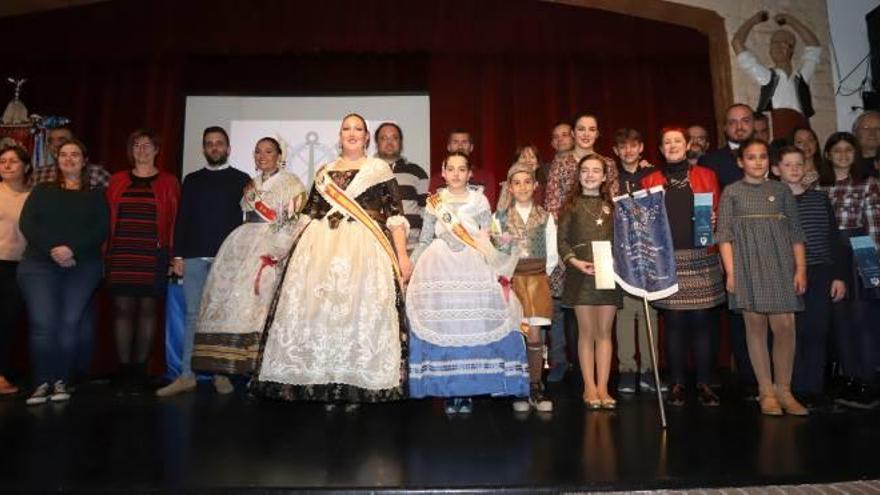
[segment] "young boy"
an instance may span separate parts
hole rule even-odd
[[[639,388],[648,391],[655,389],[649,353],[649,344],[643,300],[625,293],[623,299],[623,307],[618,311],[616,321],[616,345],[619,370],[618,392],[626,394],[633,393]],[[618,169],[618,180],[621,194],[634,192],[641,188],[640,183],[643,176],[653,171],[649,166],[645,166],[642,159],[644,145],[640,132],[630,128],[621,128],[615,134],[615,144],[612,150],[619,160]],[[652,328],[657,329],[657,312],[650,306],[648,316],[651,320]],[[645,372],[640,376],[639,360]]]
[[[792,390],[805,404],[808,408],[819,407],[830,403],[825,394],[824,378],[826,355],[826,343],[832,317],[831,306],[845,297],[847,287],[843,280],[847,268],[835,217],[827,194],[811,188],[805,189],[802,182],[805,172],[803,152],[791,145],[780,149],[777,162],[772,168],[772,172],[791,189],[797,201],[799,219],[806,238],[807,287],[803,297],[805,310],[795,314],[797,334],[792,382]]]
[[[553,404],[542,395],[543,347],[540,327],[550,325],[553,314],[553,306],[549,284],[549,275],[558,264],[557,231],[553,216],[540,206],[532,204],[536,185],[534,169],[526,164],[516,163],[509,170],[507,176],[507,187],[512,197],[510,206],[495,213],[493,236],[496,243],[518,253],[520,257],[510,286],[523,306],[523,324],[529,326],[526,338],[530,385],[530,397],[528,402],[520,400],[514,402],[513,407],[516,412],[528,412],[532,407],[541,412],[552,412]]]

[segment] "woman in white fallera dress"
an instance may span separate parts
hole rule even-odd
[[[369,136],[365,120],[355,113],[343,118],[340,133],[341,157],[318,171],[304,212],[311,220],[295,246],[281,283],[276,291],[275,306],[268,316],[258,374],[250,385],[257,395],[286,400],[313,400],[327,402],[329,410],[336,403],[356,404],[405,398],[404,379],[405,352],[403,333],[402,286],[412,269],[406,250],[408,223],[404,217],[397,184],[389,167],[384,161],[365,156]]]
[[[254,370],[262,329],[278,277],[276,271],[283,266],[278,262],[289,252],[296,226],[295,219],[305,202],[305,187],[297,176],[282,169],[282,153],[278,142],[272,138],[263,138],[257,142],[254,153],[255,164],[259,172],[244,192],[241,203],[245,223],[233,231],[225,240],[216,257],[203,291],[192,362],[193,370],[229,374],[250,374]]]

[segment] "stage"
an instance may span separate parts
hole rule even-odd
[[[208,381],[196,393],[163,400],[148,396],[116,397],[110,385],[94,383],[79,387],[70,402],[27,408],[22,397],[0,399],[0,486],[3,491],[102,493],[189,491],[204,493],[281,493],[290,489],[345,491],[432,491],[443,490],[531,492],[635,490],[819,483],[880,478],[880,460],[875,451],[880,442],[880,412],[827,412],[808,418],[760,416],[755,403],[742,401],[722,391],[722,407],[711,410],[690,402],[684,409],[668,409],[669,428],[664,435],[658,426],[656,397],[647,393],[621,398],[615,412],[586,412],[570,384],[554,388],[556,411],[546,418],[534,412],[524,418],[514,415],[509,400],[479,399],[471,417],[446,417],[438,400],[366,406],[351,414],[338,409],[328,414],[320,404],[293,404],[252,399],[240,390],[229,396],[217,396]]]

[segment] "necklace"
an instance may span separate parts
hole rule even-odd
[[[690,183],[689,180],[689,176],[685,175],[682,179],[671,177],[671,176],[667,178],[668,186],[671,189],[684,189],[688,187]]]
[[[592,201],[585,201],[585,211],[598,227],[604,225],[605,217],[611,215],[611,209],[601,198],[598,202]],[[596,203],[599,205],[597,206],[590,208],[590,203]],[[590,199],[590,196],[586,197]]]

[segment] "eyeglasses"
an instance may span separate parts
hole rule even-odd
[[[880,132],[880,127],[871,127],[864,126],[856,128],[860,131],[876,133]]]
[[[134,149],[141,149],[146,150],[153,149],[154,145],[151,143],[137,143],[132,145],[133,150]]]

